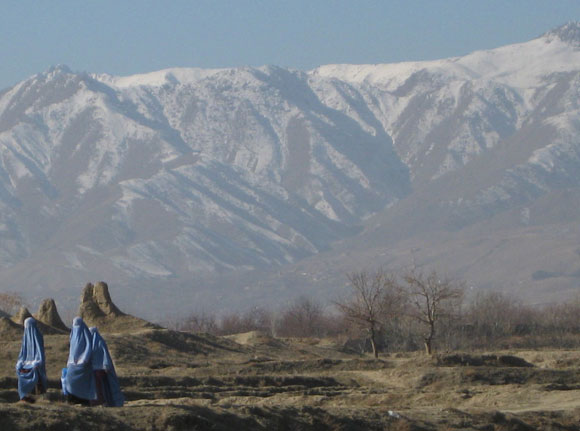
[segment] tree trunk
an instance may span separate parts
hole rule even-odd
[[[432,353],[432,340],[429,338],[425,338],[424,343],[426,351],[426,354],[431,355]]]
[[[424,339],[425,344],[426,352],[429,356],[430,355],[432,354],[432,343],[435,333],[435,329],[434,322],[430,322],[430,330],[428,336]]]
[[[378,352],[375,339],[375,333],[374,328],[371,328],[371,332],[370,337],[371,344],[374,357],[376,360],[378,357]]]

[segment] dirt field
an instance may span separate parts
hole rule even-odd
[[[65,404],[61,399],[59,376],[68,356],[68,335],[45,335],[50,391],[33,405],[18,402],[14,368],[20,345],[20,336],[0,333],[0,430],[258,430],[580,430],[580,351],[543,351],[473,352],[469,355],[452,354],[429,358],[421,353],[388,355],[378,360],[344,351],[328,340],[304,340],[274,339],[254,332],[225,338],[148,328],[126,333],[102,333],[109,345],[127,402],[123,408],[84,407]]]

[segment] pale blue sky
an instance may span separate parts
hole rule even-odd
[[[306,70],[328,63],[382,63],[443,58],[528,40],[569,21],[580,20],[580,0],[334,0],[252,0],[140,0],[75,0],[0,0],[0,90],[56,64],[65,64],[75,71],[104,72],[119,75],[141,73],[172,67],[223,67],[277,65]]]

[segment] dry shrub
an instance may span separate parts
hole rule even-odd
[[[204,312],[199,312],[197,313],[192,313],[184,319],[180,319],[174,322],[169,322],[167,326],[176,330],[200,333],[204,333],[217,334],[218,326],[215,316]]]
[[[478,349],[549,348],[578,348],[580,343],[580,296],[565,303],[539,307],[527,305],[517,298],[495,291],[479,293],[464,308],[460,308],[462,283],[442,280],[434,272],[424,277],[415,273],[407,274],[406,282],[415,285],[414,290],[408,286],[406,293],[401,291],[396,277],[379,272],[351,274],[352,297],[334,302],[338,312],[307,297],[301,297],[280,310],[272,310],[258,307],[246,312],[232,312],[221,317],[203,312],[192,313],[187,318],[167,324],[173,329],[222,335],[259,331],[267,335],[307,338],[335,337],[336,343],[348,349],[363,352],[373,351],[368,334],[375,331],[376,351],[395,352],[420,350],[424,342],[434,335],[432,347],[439,352],[466,351]],[[10,306],[15,307],[23,301],[18,295],[0,294]],[[360,305],[373,298],[372,292],[378,292],[370,310]],[[433,304],[437,304],[438,314],[428,313]],[[433,335],[428,333],[433,327],[438,329]]]
[[[270,336],[272,332],[272,313],[265,309],[258,307],[244,313],[236,313],[236,312],[225,315],[220,321],[217,331],[218,335],[229,335],[254,331],[260,331]]]
[[[301,297],[283,310],[279,319],[275,322],[276,335],[284,337],[320,337],[325,335],[326,318],[321,305],[307,297]]]

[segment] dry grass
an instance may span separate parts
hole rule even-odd
[[[44,399],[31,406],[17,403],[16,380],[13,371],[21,340],[2,335],[0,339],[0,427],[1,431],[18,430],[59,429],[224,430],[478,430],[576,430],[580,428],[580,351],[515,351],[493,352],[470,356],[475,366],[449,357],[429,358],[420,353],[394,354],[378,359],[343,352],[329,340],[276,339],[257,333],[221,337],[142,327],[119,333],[120,325],[113,325],[115,332],[103,332],[115,361],[127,402],[125,407],[116,409],[84,408],[66,405],[60,399],[58,377],[68,355],[68,335],[45,335],[50,391]],[[515,366],[489,359],[494,354],[496,358],[512,355],[531,363],[533,367]]]

